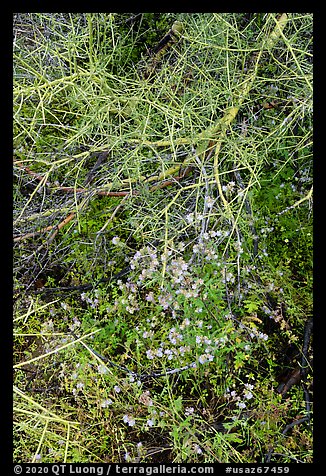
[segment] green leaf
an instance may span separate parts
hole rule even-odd
[[[236,433],[229,433],[224,435],[224,438],[230,442],[239,443],[243,443],[243,437],[240,435]]]
[[[258,301],[244,300],[244,304],[246,309],[250,314],[255,312],[259,309],[260,305],[260,302]]]

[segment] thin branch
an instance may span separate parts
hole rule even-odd
[[[19,242],[29,238],[32,238],[39,234],[55,229],[55,231],[48,240],[51,242],[60,229],[64,227],[67,224],[75,217],[75,213],[74,212],[70,214],[64,219],[64,220],[57,225],[51,225],[40,230],[16,237],[12,238],[14,242]]]

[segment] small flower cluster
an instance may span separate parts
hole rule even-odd
[[[73,388],[72,392],[75,397],[76,397],[79,392],[84,388],[84,383],[82,382],[77,382],[76,386],[77,387]]]
[[[163,352],[162,348],[159,348],[154,350],[152,349],[148,349],[146,352],[146,354],[147,358],[151,360],[157,357],[161,358],[163,356]]]
[[[182,345],[178,347],[167,347],[167,341],[162,341],[156,349],[151,348],[146,351],[146,355],[148,359],[152,360],[157,357],[161,359],[164,355],[170,362],[174,357],[179,358],[181,356],[185,356],[185,354],[191,351],[190,346],[184,346]],[[174,327],[170,329],[167,338],[170,343],[176,346],[183,340],[184,336],[180,333]]]
[[[230,181],[227,185],[223,185],[222,187],[222,191],[228,194],[230,194],[234,192],[236,188],[236,185],[234,181]]]
[[[146,455],[146,449],[143,444],[142,442],[138,442],[135,448],[136,450],[136,456],[134,452],[126,451],[124,458],[125,461],[131,463],[139,462],[140,458]]]
[[[72,332],[79,328],[81,326],[81,322],[75,317],[73,318],[73,322],[69,327],[69,328]]]
[[[214,360],[214,354],[213,356],[210,352],[209,354],[209,349],[206,349],[204,354],[203,354],[198,357],[198,361],[200,364],[204,364],[208,362],[210,362]]]
[[[222,282],[225,283],[227,282],[234,283],[235,279],[234,275],[231,272],[227,271],[225,267],[221,270],[222,278]]]
[[[82,292],[80,296],[82,301],[87,302],[90,306],[91,308],[95,309],[98,307],[99,303],[99,298],[98,300],[99,294],[98,296],[99,291],[97,290],[96,289],[94,299],[93,299],[86,294],[88,293]]]
[[[307,182],[311,183],[313,179],[312,177],[312,173],[310,169],[308,168],[304,168],[304,169],[300,171],[300,177],[296,177],[295,179],[300,182],[302,183],[306,183]]]
[[[197,320],[191,324],[190,318],[185,318],[180,325],[171,327],[167,332],[164,339],[160,341],[155,349],[152,345],[146,352],[147,358],[151,360],[164,357],[169,361],[176,360],[177,365],[183,365],[191,360],[196,359],[190,365],[196,368],[198,364],[201,365],[207,364],[213,361],[216,351],[224,347],[229,340],[227,336],[212,337],[204,334],[196,333],[194,325],[199,329],[204,331],[212,329],[212,325],[208,324],[204,326],[203,320]],[[152,330],[146,330],[139,333],[145,338],[156,335]]]
[[[139,399],[139,403],[140,403],[146,406],[153,406],[153,401],[150,396],[150,392],[151,391],[147,390],[140,395]]]
[[[123,422],[128,424],[128,425],[132,427],[132,426],[136,425],[134,424],[136,423],[134,418],[130,415],[127,414],[123,416]]]
[[[167,290],[162,290],[162,291],[158,297],[158,302],[160,305],[165,310],[169,308],[174,302],[174,298],[171,292],[165,291]]]
[[[103,375],[108,373],[108,368],[107,366],[103,364],[99,364],[97,368],[98,372],[98,373]]]
[[[65,302],[61,302],[61,304],[60,304],[63,310],[64,309],[65,311],[69,311],[70,310],[70,306],[66,303]]]
[[[168,337],[169,341],[174,345],[177,345],[178,341],[182,341],[183,339],[183,335],[178,332],[175,327],[174,327],[170,329]]]
[[[253,328],[253,332],[252,332],[249,334],[251,338],[255,338],[255,337],[261,340],[266,341],[268,340],[268,335],[263,333],[263,332],[258,331],[256,328]]]
[[[250,400],[254,397],[251,391],[255,387],[251,384],[247,383],[245,384],[244,385],[244,390],[243,388],[242,393],[240,396],[235,390],[231,391],[228,387],[226,390],[224,397],[228,399],[228,400],[233,399],[231,400],[235,401],[236,405],[239,409],[243,409],[247,407],[247,405],[244,400]]]
[[[191,212],[192,213],[188,213],[185,218],[186,218],[187,223],[191,225],[193,224],[197,221],[200,222],[201,220],[201,216],[195,216],[195,213]]]
[[[112,399],[104,399],[106,400],[102,400],[100,404],[101,408],[106,408],[111,405],[113,404],[113,403]]]
[[[54,329],[54,324],[52,319],[49,320],[42,323],[42,329],[41,333],[44,333],[55,330]]]
[[[137,251],[131,259],[129,265],[132,270],[136,270],[141,268],[142,270],[139,276],[138,275],[138,280],[137,284],[141,284],[147,279],[151,278],[160,265],[156,250],[148,246],[147,246]]]
[[[194,452],[197,454],[202,454],[203,452],[202,448],[197,444],[194,444],[193,447]]]
[[[272,310],[265,305],[263,305],[262,308],[263,312],[269,316],[269,318],[273,320],[280,325],[281,329],[289,330],[290,328],[289,324],[287,322],[284,318],[281,305],[277,305],[276,309]]]
[[[116,236],[111,239],[113,240],[111,240],[114,245],[117,246],[121,243],[120,238],[117,236]]]
[[[138,288],[136,284],[128,280],[128,281],[124,283],[119,279],[117,282],[119,288],[122,292],[123,296],[120,301],[120,305],[121,303],[129,314],[133,314],[139,310],[138,295],[137,297],[138,292]]]
[[[192,284],[190,288],[186,288],[180,287],[180,288],[176,290],[176,294],[182,296],[183,296],[187,299],[192,298],[196,298],[199,296],[200,288],[201,290],[202,280],[200,279],[195,279]]]
[[[153,406],[153,402],[149,395],[151,394],[146,390],[139,398],[139,402],[147,407],[149,414],[145,424],[145,430],[148,430],[153,427],[158,423],[159,419],[165,417],[165,412],[163,411],[157,412]],[[127,424],[132,427],[136,425],[136,420],[134,416],[129,413],[123,416],[123,422]],[[140,447],[137,448],[140,449]]]
[[[152,317],[148,319],[139,326],[135,327],[138,342],[145,350],[146,358],[152,361],[156,372],[164,367],[163,359],[171,371],[178,371],[178,369],[196,368],[216,362],[216,353],[226,346],[232,346],[233,338],[226,335],[216,334],[211,331],[212,325],[206,323],[207,313],[203,309],[208,295],[206,291],[204,279],[198,277],[198,265],[192,265],[193,256],[187,261],[181,253],[181,248],[170,243],[168,248],[159,257],[154,247],[146,246],[134,254],[130,262],[131,269],[135,271],[134,275],[128,278],[126,282],[118,281],[118,287],[122,294],[118,301],[121,310],[121,305],[128,313],[132,313],[144,306],[153,310]],[[226,268],[225,263],[217,261],[216,245],[211,238],[224,238],[229,232],[211,231],[200,234],[197,250],[205,256],[210,256],[214,258],[213,269],[217,280],[232,284],[236,279],[230,269]],[[246,334],[266,341],[267,336],[255,328],[250,329],[246,328]],[[246,342],[237,342],[247,353],[251,350],[246,338]],[[155,285],[162,282],[162,267],[165,271],[164,287]],[[239,255],[243,251],[239,240],[236,250]],[[173,322],[170,328],[166,326],[172,316]],[[144,290],[147,286],[151,288],[144,294]],[[199,314],[197,321],[191,317]],[[187,316],[180,322],[182,314]],[[150,419],[154,425],[155,417]],[[231,193],[233,184],[228,189]],[[229,295],[233,292],[230,286]],[[146,426],[151,427],[151,421]],[[166,323],[162,328],[161,322]],[[237,330],[236,335],[240,335]]]
[[[268,234],[274,231],[274,227],[272,226],[264,226],[266,227],[262,227],[260,231],[262,236],[262,238],[266,238]]]
[[[167,267],[167,272],[171,274],[172,278],[172,283],[175,284],[184,282],[186,277],[186,276],[190,274],[185,272],[188,270],[188,264],[182,259],[184,258],[179,257],[179,258],[172,260],[170,264]]]
[[[151,302],[155,304],[156,301],[154,295],[152,291],[150,291],[146,296],[146,298],[145,296],[146,301]]]
[[[185,413],[184,411],[185,416],[189,416],[193,414],[195,410],[193,407],[186,407],[185,409]]]
[[[217,237],[223,239],[230,233],[227,231],[223,231],[225,232],[219,231],[211,230],[202,234],[201,235],[199,241],[193,245],[192,250],[194,255],[202,255],[206,261],[213,261],[218,262],[217,246],[219,244],[212,239]]]
[[[180,330],[183,330],[188,327],[191,323],[189,319],[190,318],[185,318],[180,325]]]

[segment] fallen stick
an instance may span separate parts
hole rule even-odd
[[[48,242],[52,241],[60,229],[62,228],[74,218],[75,214],[74,212],[66,217],[59,225],[51,225],[36,231],[12,238],[15,243],[35,236],[38,234],[46,232],[55,229],[54,233],[50,237]],[[130,191],[121,191],[111,192],[97,191],[96,194],[99,195],[119,197],[124,197],[123,201],[116,208],[109,220],[100,231],[103,231],[123,204],[124,201],[131,196],[135,196],[141,193],[138,191],[132,190]],[[187,167],[180,175],[172,179],[153,186],[150,188],[150,192],[172,185],[187,176],[192,171],[192,167]],[[73,187],[57,187],[55,188],[67,192],[89,192],[89,189],[82,189],[84,188],[77,189]],[[44,177],[31,171],[30,169],[19,164],[26,172],[34,176],[39,180],[44,180]]]
[[[16,237],[12,238],[14,242],[18,242],[35,236],[35,235],[56,229],[49,239],[51,242],[55,236],[61,228],[62,228],[74,218],[75,214],[76,213],[71,213],[61,222],[57,225],[52,225],[37,231],[29,233]]]

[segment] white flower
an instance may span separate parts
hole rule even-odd
[[[149,292],[146,296],[146,298],[145,296],[146,301],[155,303],[155,299],[153,293],[154,292]]]
[[[147,390],[141,394],[139,398],[139,402],[147,406],[152,406],[153,404],[153,402],[151,398],[150,397],[150,392]]]
[[[145,338],[152,338],[154,334],[153,331],[144,331],[142,335],[144,339]]]
[[[198,444],[194,444],[194,451],[198,454],[202,454],[202,449],[200,448]]]
[[[193,253],[198,253],[200,250],[200,246],[197,244],[196,243],[193,247]]]
[[[244,392],[244,398],[245,398],[249,400],[249,399],[253,398],[253,394],[248,390]]]
[[[207,356],[204,354],[200,356],[199,357],[198,359],[199,363],[204,364],[207,360]]]
[[[212,208],[213,207],[214,203],[215,200],[213,198],[209,197],[207,197],[206,202],[206,204],[208,208]]]
[[[258,335],[259,338],[266,341],[267,339],[268,341],[268,335],[264,334],[265,333],[260,332]]]
[[[146,355],[148,359],[153,359],[154,357],[153,351],[150,349],[146,351]]]
[[[107,400],[103,400],[101,403],[101,407],[103,408],[106,408],[114,402],[110,399],[105,399]]]
[[[127,422],[129,426],[134,426],[135,424],[135,419],[128,415],[124,415],[123,420],[126,424]]]
[[[134,261],[135,261],[139,260],[142,256],[141,252],[138,250],[134,255],[132,259]]]
[[[108,373],[108,370],[106,366],[102,364],[101,364],[99,365],[98,366],[98,371],[100,374],[104,374]]]
[[[194,220],[194,214],[192,213],[188,213],[190,214],[186,215],[186,219],[189,224],[192,224]]]
[[[112,243],[115,245],[119,244],[120,240],[121,239],[117,236],[116,236],[112,238]]]
[[[239,408],[239,409],[243,409],[246,408],[246,404],[245,403],[240,401],[241,402],[238,402],[236,403]]]
[[[173,353],[171,349],[166,349],[164,352],[164,354],[168,356],[168,360],[172,360],[173,356]]]

